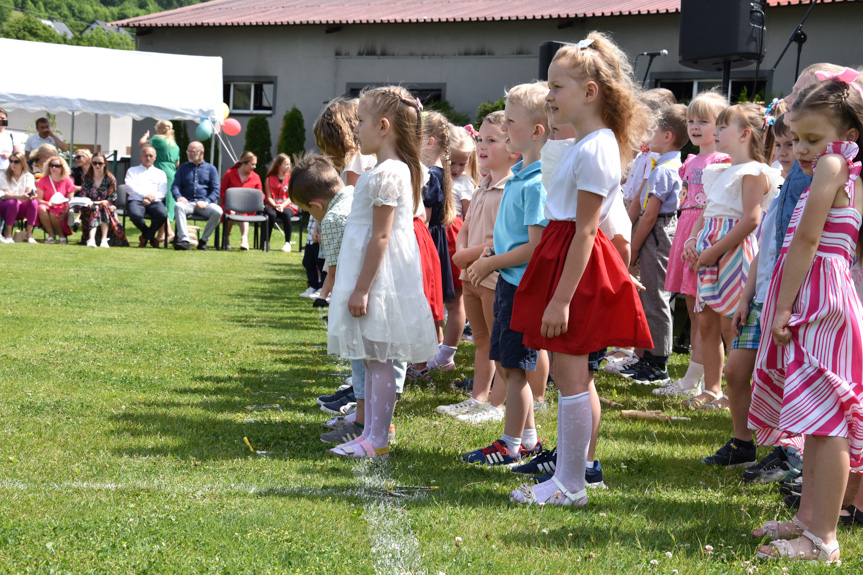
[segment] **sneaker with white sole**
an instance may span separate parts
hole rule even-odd
[[[355,422],[347,422],[337,427],[332,431],[320,435],[320,440],[325,443],[335,443],[339,444],[346,443],[353,440],[362,435],[363,431]]]
[[[316,289],[311,287],[308,287],[305,291],[300,294],[299,293],[299,297],[304,298],[310,298],[313,293],[315,293]]]
[[[607,373],[620,375],[622,371],[626,370],[637,364],[640,358],[634,355],[621,358],[608,358],[605,365],[601,369]]]
[[[97,243],[96,243],[95,239],[89,239],[88,241],[87,239],[86,247],[90,247],[95,248],[97,247]]]
[[[503,409],[493,407],[487,402],[472,406],[465,412],[456,416],[459,421],[475,424],[491,421],[498,422],[503,421],[505,413]]]
[[[292,248],[290,243],[288,242],[289,243],[285,243],[281,250],[282,251],[287,253],[291,252]]]
[[[516,453],[510,452],[505,442],[501,440],[497,440],[487,447],[470,452],[461,455],[461,461],[465,463],[490,466],[512,466],[518,464],[521,458],[520,452]]]
[[[684,379],[676,380],[662,387],[652,390],[652,394],[659,396],[665,396],[681,398],[688,398],[697,395],[701,392],[702,379],[700,379],[693,385],[692,381]]]
[[[436,413],[443,415],[457,416],[468,411],[470,407],[478,403],[471,398],[455,404],[443,405],[436,407]]]
[[[107,239],[103,239],[100,244],[99,247],[102,248],[111,248]]]
[[[0,243],[4,243],[9,244],[14,243],[14,242],[13,238],[0,235]]]

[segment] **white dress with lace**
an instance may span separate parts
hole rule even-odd
[[[383,362],[392,359],[424,363],[438,352],[437,336],[429,305],[424,294],[419,250],[413,227],[413,201],[409,168],[397,160],[387,160],[362,174],[356,184],[351,209],[344,233],[335,282],[329,309],[328,332],[328,353],[351,359],[363,359]],[[383,205],[394,206],[391,234],[384,257],[370,289],[366,315],[358,318],[351,316],[347,303],[355,288],[371,236],[374,207]]]

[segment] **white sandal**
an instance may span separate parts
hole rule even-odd
[[[839,546],[838,541],[828,545],[823,542],[823,540],[807,530],[804,530],[801,537],[792,541],[781,539],[773,541],[768,545],[774,548],[778,554],[766,553],[759,550],[756,557],[760,559],[791,559],[810,562],[831,562],[840,557],[833,558],[833,555],[839,551]],[[813,543],[815,555],[806,557],[809,552],[799,550],[799,543],[802,538],[808,539]],[[798,542],[796,548],[791,546],[794,541]]]
[[[686,400],[681,403],[681,406],[688,407],[692,409],[696,409],[708,403],[707,401],[696,396]],[[720,394],[718,394],[706,389],[704,389],[701,393],[708,395],[712,398],[711,402],[716,400],[720,398]]]
[[[761,528],[763,532],[761,536],[756,537],[760,539],[766,536],[774,540],[778,540],[781,536],[779,532],[779,528],[784,522],[773,520],[765,523]],[[794,515],[791,519],[791,521],[797,529],[799,529],[800,533],[791,532],[790,535],[795,535],[802,534],[802,532],[808,531],[808,527],[799,519],[797,515]]]
[[[520,503],[525,503],[531,505],[535,504],[540,505],[551,504],[565,506],[578,506],[585,505],[587,501],[587,492],[585,488],[574,494],[568,491],[554,475],[551,479],[555,483],[559,491],[551,498],[543,502],[539,502],[536,498],[536,495],[530,483],[522,484],[517,491],[521,493],[523,497],[524,501],[518,501],[512,494],[509,500]]]

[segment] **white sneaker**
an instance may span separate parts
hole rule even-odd
[[[607,373],[619,375],[621,371],[627,369],[638,362],[639,358],[635,354],[622,358],[612,358],[607,360],[606,365],[604,365],[602,369]]]
[[[316,291],[313,287],[308,287],[305,291],[300,294],[299,293],[299,297],[304,298],[310,298],[312,294]]]
[[[86,247],[90,247],[94,248],[98,246],[97,245],[95,239],[89,239],[87,242]]]
[[[102,248],[110,248],[110,246],[107,239],[103,239],[101,242],[99,247]]]
[[[682,398],[688,398],[699,394],[701,390],[701,384],[702,380],[700,379],[693,384],[690,380],[681,379],[672,382],[665,386],[652,390],[652,394],[659,396],[668,396]]]
[[[7,238],[7,237],[0,235],[0,243],[11,244],[9,243],[14,243],[14,240],[10,237]]]
[[[31,236],[27,239],[27,243],[36,244],[38,243],[36,239]]]
[[[286,252],[291,252],[292,248],[291,249],[291,245],[288,241],[288,243],[285,243],[285,244],[281,250],[281,251]]]
[[[476,402],[470,398],[455,404],[437,406],[436,411],[438,414],[445,415],[456,416],[467,412]]]
[[[485,402],[471,407],[466,412],[455,416],[460,421],[474,424],[492,421],[499,422],[504,420],[504,410],[496,408]]]
[[[242,242],[241,240],[240,248],[241,250],[248,251],[249,249],[249,245],[247,240],[243,240]]]
[[[309,299],[314,300],[318,299],[320,296],[320,290],[314,290],[308,297]]]

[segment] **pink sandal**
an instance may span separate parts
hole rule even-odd
[[[375,448],[367,439],[363,438],[351,445],[338,446],[327,451],[335,456],[349,458],[364,458],[389,457],[389,445],[381,448]]]

